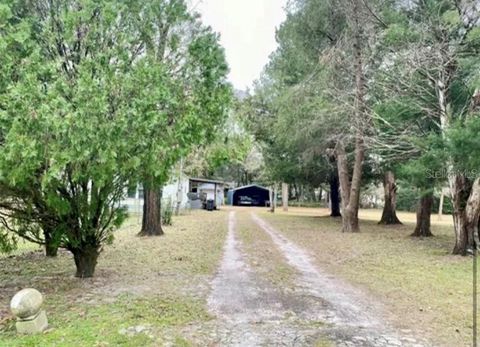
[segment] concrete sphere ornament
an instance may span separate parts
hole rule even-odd
[[[11,310],[17,319],[16,327],[18,333],[25,334],[33,334],[43,332],[48,327],[48,323],[45,311],[41,310],[43,302],[43,295],[37,290],[32,288],[28,288],[22,290],[15,294],[10,303]]]

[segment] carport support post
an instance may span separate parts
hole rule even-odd
[[[289,194],[288,184],[284,183],[282,183],[282,199],[283,211],[288,211],[288,204]]]
[[[214,183],[214,208],[216,211],[217,207],[217,183]]]
[[[273,201],[274,211],[277,207],[277,183],[274,183],[273,196]]]

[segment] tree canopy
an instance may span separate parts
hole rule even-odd
[[[465,159],[467,152],[476,153],[477,149],[470,131],[474,131],[478,112],[478,59],[479,7],[472,1],[455,1],[451,0],[408,2],[391,0],[365,1],[348,0],[340,1],[295,0],[289,3],[286,20],[277,31],[278,48],[273,54],[251,97],[245,103],[246,116],[257,139],[261,142],[266,165],[274,180],[287,182],[304,177],[315,184],[326,180],[328,171],[338,171],[341,186],[344,215],[344,231],[358,231],[357,213],[360,187],[371,177],[370,170],[378,178],[388,171],[393,172],[404,181],[418,188],[419,198],[446,184],[450,186],[454,210],[455,229],[457,240],[454,253],[465,254],[473,239],[480,202],[476,201],[477,174],[472,174],[476,165]],[[471,210],[465,209],[468,201],[473,206]],[[334,158],[334,166],[328,158]]]
[[[173,165],[195,145],[207,141],[225,117],[230,98],[230,87],[226,81],[227,65],[216,34],[202,24],[196,15],[188,12],[182,0],[135,1],[119,2],[82,0],[39,2],[12,1],[0,6],[0,14],[7,23],[0,28],[1,83],[0,88],[0,214],[4,236],[7,230],[34,242],[43,243],[52,241],[74,253],[78,277],[91,277],[103,244],[112,240],[112,233],[123,221],[126,212],[119,203],[130,183],[148,180],[158,183],[165,182]]]

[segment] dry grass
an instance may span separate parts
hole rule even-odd
[[[251,218],[250,213],[240,211],[237,214],[237,231],[243,246],[242,248],[248,255],[249,264],[256,273],[262,276],[262,278],[267,279],[274,286],[278,288],[292,287],[294,285],[295,271],[291,266],[286,263],[283,255],[274,244],[270,237],[264,232],[260,228]]]
[[[188,215],[175,218],[173,226],[166,228],[166,235],[161,237],[141,238],[136,236],[139,230],[137,219],[130,219],[127,225],[116,233],[116,239],[112,245],[106,247],[100,258],[94,279],[79,280],[73,277],[74,269],[73,259],[68,252],[61,252],[57,259],[48,259],[40,252],[32,252],[0,259],[0,309],[0,346],[51,346],[92,345],[158,346],[166,339],[174,339],[174,345],[190,345],[178,335],[181,327],[188,323],[209,319],[205,303],[210,281],[220,259],[227,229],[226,212],[195,211]],[[13,322],[6,309],[11,296],[18,290],[27,287],[35,287],[45,295],[46,301],[45,305],[53,330],[41,336],[17,338],[14,333]],[[119,334],[118,329],[139,324],[152,324],[152,338],[142,334],[132,337]]]
[[[453,244],[453,231],[448,216],[444,216],[442,221],[437,221],[437,216],[432,217],[434,238],[416,239],[409,236],[413,229],[414,214],[400,213],[399,217],[405,224],[401,226],[386,227],[377,225],[376,221],[380,219],[381,211],[373,210],[361,211],[361,234],[341,234],[341,220],[328,217],[328,211],[321,209],[290,208],[289,212],[280,211],[274,215],[265,212],[261,214],[290,239],[310,251],[319,266],[364,288],[381,301],[392,315],[392,319],[401,328],[414,330],[431,338],[436,344],[446,346],[469,346],[471,339],[471,274],[472,270],[471,259],[449,255]]]
[[[216,212],[196,211],[189,215],[176,218],[172,227],[166,227],[166,236],[157,238],[140,238],[136,236],[139,228],[138,219],[130,219],[128,225],[118,232],[113,245],[107,246],[100,259],[95,278],[82,281],[73,277],[74,267],[71,255],[62,251],[57,259],[46,259],[40,251],[32,252],[28,244],[14,256],[0,258],[0,346],[49,346],[94,345],[155,346],[168,342],[175,346],[188,346],[195,342],[185,340],[182,333],[185,326],[210,320],[205,303],[209,290],[209,283],[220,260],[227,228],[227,215],[224,211]],[[460,346],[469,344],[471,333],[471,259],[451,256],[450,251],[453,244],[453,230],[448,215],[438,222],[436,216],[432,216],[434,239],[412,239],[409,235],[413,229],[414,214],[404,213],[398,214],[405,226],[393,227],[380,226],[375,223],[380,217],[380,211],[372,210],[360,211],[362,232],[358,234],[341,234],[340,220],[329,218],[326,209],[291,208],[289,212],[278,211],[275,215],[267,213],[265,208],[256,210],[290,239],[311,252],[319,266],[369,291],[372,296],[383,302],[392,319],[400,328],[411,329],[428,336],[439,346]],[[289,285],[295,276],[267,235],[259,230],[246,213],[252,210],[238,208],[238,234],[243,244],[251,266],[275,286]],[[46,295],[46,307],[53,330],[44,335],[17,338],[7,309],[10,298],[18,290],[25,287],[36,287]],[[141,324],[150,324],[152,337],[142,334],[132,337],[119,334],[118,329]],[[327,341],[319,342],[319,346],[328,345]]]

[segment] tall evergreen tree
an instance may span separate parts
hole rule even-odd
[[[227,69],[223,52],[215,35],[187,13],[182,2],[152,1],[148,3],[134,0],[123,2],[80,0],[37,2],[11,1],[1,7],[0,13],[8,23],[0,28],[0,46],[2,63],[0,67],[0,222],[9,232],[37,243],[50,243],[67,249],[73,253],[77,269],[76,277],[91,277],[104,244],[112,241],[114,231],[126,217],[120,202],[130,183],[150,178],[149,183],[160,187],[174,163],[194,145],[208,139],[222,119],[230,99],[230,86],[224,81]],[[168,50],[159,35],[163,24],[171,19],[166,16],[189,17],[198,26],[179,26],[169,37],[169,45],[179,48]],[[169,62],[183,62],[176,72],[160,57],[162,52],[172,58]],[[161,12],[168,7],[173,12]]]

